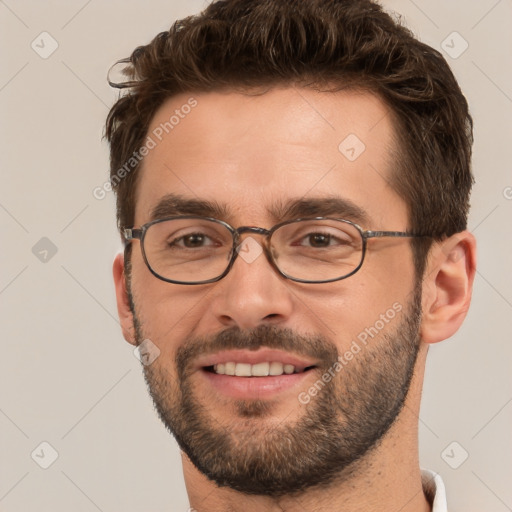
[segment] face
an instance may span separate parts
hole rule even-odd
[[[254,494],[281,495],[344,477],[370,452],[396,419],[406,397],[419,346],[420,300],[415,278],[409,239],[391,238],[369,239],[363,268],[347,279],[323,284],[302,284],[280,277],[259,248],[265,241],[260,234],[241,235],[254,257],[236,259],[228,275],[218,282],[191,286],[167,283],[154,277],[143,262],[138,240],[133,243],[129,288],[138,344],[147,338],[161,350],[158,358],[143,369],[159,414],[195,466],[217,484]],[[159,109],[147,133],[158,143],[145,158],[138,181],[135,227],[165,216],[194,215],[218,218],[234,227],[257,226],[268,229],[280,222],[303,217],[337,217],[358,223],[363,229],[407,231],[408,212],[404,201],[387,185],[392,171],[393,128],[385,105],[371,94],[354,92],[322,93],[306,89],[281,88],[258,95],[216,92],[173,97]],[[154,136],[177,110],[183,114],[167,135]],[[192,96],[197,104],[191,109],[183,109]]]

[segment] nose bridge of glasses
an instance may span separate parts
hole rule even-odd
[[[235,242],[238,247],[244,242],[241,239],[241,235],[249,233],[250,234],[260,235],[268,239],[268,237],[271,233],[271,231],[264,228],[253,226],[241,226],[235,230]],[[266,243],[261,244],[265,247]]]
[[[249,226],[243,226],[236,229],[236,232],[240,235],[246,233],[252,233],[267,236],[270,234],[270,230],[268,230],[264,228]]]
[[[272,231],[264,228],[253,226],[242,226],[235,230],[234,231],[234,253],[232,254],[233,260],[238,256],[240,251],[245,252],[242,248],[244,246],[244,242],[251,238],[250,236],[246,237],[242,240],[240,235],[249,234],[262,235],[264,239],[255,241],[265,255],[268,261],[273,265],[274,265],[269,243],[269,237],[272,233]],[[251,249],[251,243],[247,248]],[[252,250],[254,250],[253,246]]]

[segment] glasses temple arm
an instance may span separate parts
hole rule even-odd
[[[373,231],[369,230],[363,232],[365,238],[391,237],[404,237],[416,238],[423,237],[427,237],[430,235],[420,235],[408,232],[392,231]]]
[[[126,242],[127,242],[131,241],[135,239],[139,239],[139,241],[142,237],[143,231],[142,229],[128,228],[126,228],[122,230],[122,234]]]

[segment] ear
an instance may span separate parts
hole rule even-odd
[[[476,239],[469,231],[463,231],[454,235],[435,245],[430,252],[423,282],[423,317],[420,331],[423,341],[427,343],[436,343],[452,336],[460,327],[468,311],[471,299],[473,283],[476,270]]]
[[[113,265],[113,274],[115,286],[118,312],[123,335],[126,341],[136,346],[136,340],[133,316],[130,306],[130,302],[128,296],[126,284],[125,267],[124,254],[121,252],[116,255]]]

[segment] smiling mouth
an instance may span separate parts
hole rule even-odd
[[[299,367],[291,364],[285,364],[276,361],[262,362],[254,364],[244,363],[239,363],[231,361],[226,362],[204,367],[204,371],[221,375],[241,377],[263,377],[287,375],[303,373],[316,368],[316,366]]]

